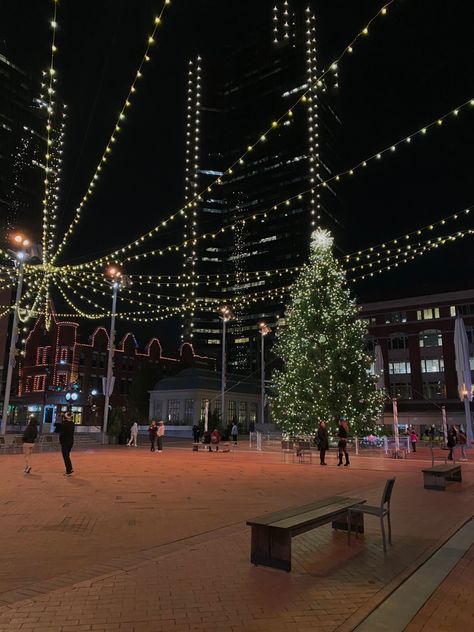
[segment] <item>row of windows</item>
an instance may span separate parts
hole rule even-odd
[[[430,320],[439,319],[441,316],[439,307],[431,307],[417,310],[417,320]],[[457,313],[462,316],[474,315],[474,304],[464,304],[455,306],[453,305],[449,307],[449,312],[451,317],[456,317]],[[386,324],[403,323],[407,322],[407,311],[394,311],[385,314],[384,319]],[[376,325],[376,318],[372,316],[362,319],[369,325]]]
[[[438,373],[444,371],[444,360],[440,358],[421,359],[421,373]],[[389,362],[389,372],[391,375],[402,374],[411,374],[411,365],[410,361],[397,361],[395,362]]]
[[[182,412],[181,400],[177,399],[169,399],[165,408],[162,400],[155,400],[153,404],[153,416],[160,420],[163,416],[166,409],[166,418],[169,423],[179,423],[181,418],[185,424],[190,425],[194,422],[195,406],[196,402],[193,398],[184,400],[184,409]],[[232,400],[227,402],[227,421],[236,421],[240,424],[246,424],[247,421],[256,423],[258,406],[257,403],[237,402]],[[201,398],[200,403],[200,420],[204,421],[207,400]],[[221,416],[221,400],[216,400],[212,405],[212,412]],[[211,414],[211,409],[209,409],[209,418]]]
[[[445,385],[441,382],[437,381],[431,382],[424,382],[422,386],[422,395],[424,400],[430,400],[444,398],[446,395]],[[394,383],[390,385],[390,392],[392,397],[403,400],[414,399],[413,390],[411,384],[403,383]],[[419,396],[415,396],[415,399],[419,399]]]

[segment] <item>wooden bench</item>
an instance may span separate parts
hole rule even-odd
[[[422,470],[424,477],[424,488],[427,489],[438,490],[445,491],[447,481],[462,482],[461,467],[460,465],[440,465]]]
[[[348,530],[348,508],[365,503],[365,500],[338,496],[334,496],[302,506],[267,514],[246,522],[252,527],[251,542],[251,563],[258,565],[263,565],[291,572],[291,538],[323,525],[331,522],[333,529]],[[352,514],[350,527],[352,531],[364,532],[363,514]]]

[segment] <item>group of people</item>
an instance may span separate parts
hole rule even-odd
[[[467,441],[467,437],[466,433],[462,430],[457,428],[453,425],[448,429],[447,436],[447,446],[450,451],[448,456],[448,460],[454,460],[454,452],[456,445],[459,445],[461,456],[460,461],[467,461],[466,449]]]
[[[218,446],[222,438],[220,433],[216,427],[212,432],[206,430],[203,432],[202,439],[203,444],[207,446],[209,451],[212,451],[211,445],[216,445],[216,451],[218,451]],[[238,426],[234,422],[230,430],[230,436],[235,447],[238,443]],[[199,444],[201,439],[201,430],[198,424],[195,424],[192,429],[193,433],[193,440],[195,444]]]
[[[165,425],[163,420],[160,421],[158,425],[155,420],[152,420],[148,428],[148,432],[150,443],[150,451],[155,453],[155,444],[157,447],[157,452],[160,453],[163,451],[163,440],[165,433]],[[135,445],[136,443],[136,437],[138,434],[138,424],[137,429],[135,437]],[[132,435],[131,438],[132,441]]]
[[[63,414],[62,419],[59,425],[59,441],[61,446],[61,450],[65,467],[65,476],[71,476],[74,472],[70,456],[74,443],[74,435],[75,427],[72,413],[67,412]],[[22,437],[24,460],[24,473],[29,475],[32,469],[31,462],[32,452],[38,436],[38,419],[33,415],[30,419]]]
[[[344,466],[349,466],[350,464],[349,456],[347,450],[347,440],[349,432],[349,428],[345,418],[340,418],[338,424],[337,434],[338,440],[338,466],[343,465],[343,458],[345,458]],[[324,466],[328,465],[325,460],[326,453],[329,448],[329,441],[328,432],[325,421],[321,419],[317,432],[316,441],[320,456],[320,465]]]

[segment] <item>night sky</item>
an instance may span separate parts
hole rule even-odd
[[[81,224],[64,255],[63,262],[86,261],[128,242],[183,205],[185,73],[189,57],[198,51],[204,56],[218,56],[231,30],[244,38],[248,22],[271,14],[273,3],[265,0],[173,0],[154,47],[153,55],[106,170],[84,212]],[[340,63],[340,95],[338,110],[342,123],[337,167],[346,168],[398,140],[474,96],[474,37],[474,3],[463,0],[398,0],[357,47],[353,55]],[[58,90],[69,109],[60,215],[61,228],[65,228],[98,162],[142,53],[154,17],[162,6],[160,0],[85,0],[60,3],[58,22]],[[474,203],[472,187],[472,159],[474,144],[474,108],[368,168],[363,174],[338,185],[346,230],[338,239],[346,252],[373,245],[434,221]],[[463,241],[425,256],[400,272],[390,272],[355,289],[362,300],[463,288],[472,285],[471,237]],[[47,64],[50,35],[51,3],[45,0],[0,0],[0,39],[7,54],[19,65],[38,75]],[[371,0],[310,0],[318,18],[319,58],[323,66],[334,59],[384,3]],[[467,228],[470,224],[466,220],[446,226],[446,233]],[[147,271],[156,274],[165,273],[159,261]],[[167,233],[171,243],[180,239],[180,231]],[[282,113],[277,108],[268,114],[269,122]]]

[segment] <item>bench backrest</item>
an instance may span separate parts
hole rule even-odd
[[[311,442],[309,441],[300,441],[299,440],[298,445],[299,450],[305,450],[310,451],[311,449]]]
[[[281,449],[284,450],[293,450],[294,442],[292,441],[286,440],[282,440],[281,445]]]
[[[390,508],[391,497],[396,478],[387,479],[381,502],[381,508],[384,509],[385,504],[389,510]]]

